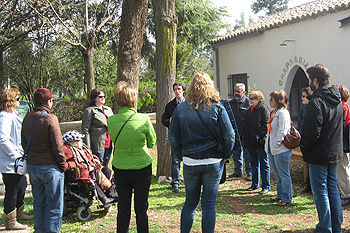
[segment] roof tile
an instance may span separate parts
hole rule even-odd
[[[273,14],[262,18],[257,21],[252,23],[247,26],[238,29],[232,32],[214,39],[209,42],[212,45],[223,42],[230,39],[239,37],[258,32],[262,32],[273,28],[280,27],[290,24],[294,23],[311,18],[316,17],[330,13],[350,9],[350,0],[317,0],[312,2],[304,4],[279,12]]]

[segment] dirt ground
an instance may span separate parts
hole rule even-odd
[[[274,215],[269,224],[276,222],[286,222],[285,228],[272,230],[266,232],[314,232],[314,229],[306,228],[302,230],[293,223],[297,222],[313,224],[311,223],[318,223],[317,214],[303,214],[295,215],[292,214],[288,215]],[[150,208],[148,212],[150,222],[159,226],[159,232],[175,233],[179,232],[180,224],[180,212],[174,215]],[[239,215],[244,214],[248,215],[253,219],[266,218],[271,219],[271,215],[260,213],[250,206],[241,201],[231,197],[226,197],[222,199],[221,205],[223,203],[228,206],[233,210],[233,215]],[[240,223],[245,220],[241,219],[234,219],[222,220],[218,219],[216,223],[216,228],[215,232],[232,232],[236,233],[246,232],[246,227]],[[245,189],[251,185],[250,181],[246,181],[243,176],[242,178],[228,179],[225,184],[225,189],[236,190],[240,190]],[[294,176],[303,177],[303,165],[302,161],[292,160],[291,163],[291,172]],[[344,232],[350,233],[350,205],[343,208],[343,217],[344,221],[342,226],[347,228]],[[74,129],[80,131],[81,121],[75,122],[61,123],[61,127],[62,133]],[[110,232],[116,230],[116,223],[106,225],[100,224],[104,226],[98,228],[95,232]],[[293,181],[293,188],[302,189],[305,185],[300,181]],[[114,210],[107,215],[108,218],[116,218],[116,206]],[[150,150],[152,157],[156,158],[157,156],[156,147]],[[275,177],[271,173],[271,185],[275,187],[276,183]],[[135,218],[131,218],[131,225],[136,225]],[[98,221],[101,223],[105,222],[105,217],[101,217]]]

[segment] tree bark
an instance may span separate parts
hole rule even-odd
[[[4,78],[5,80],[4,73],[3,57],[4,52],[2,48],[0,48],[0,93],[4,88]]]
[[[117,78],[117,82],[121,81],[125,81],[134,87],[138,89],[139,81],[139,69],[141,57],[141,52],[143,41],[143,36],[145,31],[145,27],[147,19],[147,6],[148,0],[129,0],[123,2],[121,22],[120,25],[120,35],[118,53]]]
[[[156,29],[156,73],[157,93],[156,122],[157,144],[158,157],[157,174],[159,176],[165,176],[169,177],[171,173],[171,164],[170,145],[167,139],[168,130],[161,124],[161,118],[165,108],[165,105],[175,96],[171,85],[175,82],[176,68],[176,40],[177,18],[175,11],[175,0],[152,0]]]
[[[86,50],[84,54],[85,70],[85,78],[87,86],[87,96],[90,96],[91,91],[95,88],[94,69],[93,61],[95,52],[95,48],[93,46],[89,46]]]

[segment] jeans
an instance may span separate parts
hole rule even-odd
[[[202,215],[202,233],[210,233],[214,232],[216,219],[216,206],[217,196],[219,184],[223,170],[223,161],[213,164],[206,165],[190,166],[184,165],[183,168],[184,177],[186,193],[186,200],[182,210],[181,217],[181,233],[189,233],[191,230],[194,218],[195,212],[198,206],[201,193],[201,187],[203,186],[201,201]]]
[[[261,176],[262,184],[261,186],[263,190],[264,189],[270,190],[271,189],[270,184],[270,168],[268,156],[263,148],[250,148],[249,151],[250,158],[252,170],[252,183],[251,187],[256,188],[260,187],[259,179],[260,181],[260,174],[261,172]]]
[[[307,171],[306,182],[306,188],[307,188],[311,190],[311,185],[309,171],[309,163],[306,163],[307,167]]]
[[[181,160],[176,157],[173,150],[171,148],[171,156],[172,160],[171,169],[171,174],[172,180],[171,185],[174,186],[179,187],[180,183],[180,166]]]
[[[323,165],[313,164],[309,163],[309,168],[311,185],[319,219],[319,222],[316,227],[319,233],[325,233],[323,232],[332,233],[337,233],[342,232],[341,226],[343,221],[342,209],[340,196],[337,184],[336,172],[337,170],[337,164],[333,164]]]
[[[24,204],[24,200],[25,192],[27,185],[27,181],[26,176],[23,175],[13,174],[2,173],[4,185],[5,185],[4,209],[4,212],[6,215],[11,212],[16,208],[18,209],[20,207]]]
[[[291,150],[275,155],[269,154],[270,163],[274,173],[277,179],[277,197],[281,199],[284,202],[290,203],[291,202],[293,197],[292,194],[292,181],[289,168],[290,168],[290,161],[292,153],[292,150]]]
[[[234,174],[239,175],[243,175],[243,160],[244,158],[245,167],[245,171],[247,176],[251,176],[252,174],[252,170],[250,161],[250,157],[248,149],[243,149],[243,153],[241,150],[233,150],[234,171]]]
[[[111,157],[112,147],[108,148],[106,148],[104,153],[96,153],[96,154],[100,159],[102,163],[105,159],[107,161],[106,166],[108,166],[109,162]]]
[[[115,173],[115,181],[119,198],[118,202],[117,225],[117,233],[125,233],[129,232],[129,228],[131,212],[131,205],[132,193],[134,193],[134,207],[136,216],[137,232],[140,233],[148,233],[149,231],[147,210],[148,208],[148,203],[149,189],[151,184],[152,176],[152,165],[150,165],[145,168],[138,170],[123,170],[117,169],[113,166],[113,170]]]
[[[32,192],[34,199],[34,228],[35,232],[39,233],[44,232],[59,232],[61,227],[63,210],[64,198],[64,173],[60,172],[58,168],[57,164],[45,165],[38,165],[28,164],[28,173],[30,177],[30,182],[32,186]]]

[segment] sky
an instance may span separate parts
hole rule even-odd
[[[251,0],[212,0],[215,6],[227,6],[227,9],[230,16],[232,16],[227,19],[227,23],[230,23],[233,27],[236,23],[237,22],[235,21],[240,19],[240,13],[243,12],[245,17],[246,22],[248,22],[249,16],[252,16],[255,22],[258,18],[259,17],[255,16],[251,10],[250,5],[251,5],[253,1]],[[306,3],[310,2],[315,0],[290,0],[289,5],[288,3],[289,8],[290,8]]]

